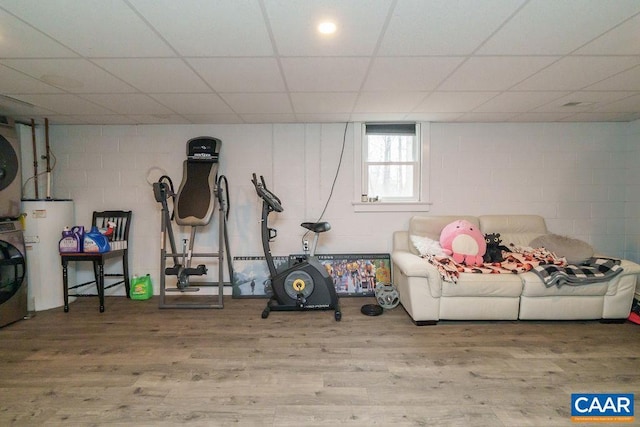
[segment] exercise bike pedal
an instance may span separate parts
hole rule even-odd
[[[172,267],[169,267],[165,268],[165,275],[174,276],[178,276],[182,267],[182,265],[181,264],[177,264]]]

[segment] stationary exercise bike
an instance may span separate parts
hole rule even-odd
[[[337,294],[332,280],[324,266],[314,257],[319,234],[330,229],[330,224],[326,222],[313,223],[309,222],[302,223],[301,226],[315,233],[313,245],[310,255],[302,257],[294,261],[294,265],[277,272],[270,248],[270,243],[277,235],[277,230],[268,227],[268,217],[271,212],[282,212],[283,210],[280,199],[267,189],[263,176],[258,181],[255,172],[252,178],[258,196],[263,200],[261,226],[263,248],[270,275],[270,286],[272,295],[262,313],[262,319],[267,318],[271,311],[335,310],[334,316],[336,321],[341,321],[341,313]]]

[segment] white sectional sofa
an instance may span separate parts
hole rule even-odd
[[[437,241],[443,228],[453,220],[464,219],[479,227],[482,233],[500,233],[504,245],[528,246],[533,239],[549,233],[543,217],[535,215],[487,215],[478,217],[468,216],[414,216],[410,221],[409,230],[395,231],[393,238],[393,281],[399,292],[402,305],[417,325],[434,324],[441,320],[573,320],[599,319],[620,320],[628,317],[640,275],[640,265],[626,260],[621,261],[622,272],[609,280],[577,286],[546,286],[538,275],[530,271],[518,274],[488,274],[460,273],[457,283],[444,281],[437,268],[421,257],[410,239],[411,235],[426,237]]]

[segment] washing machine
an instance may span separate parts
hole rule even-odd
[[[5,218],[5,217],[16,218],[21,214],[22,185],[20,161],[20,152],[17,134],[13,120],[0,115],[0,217]]]
[[[26,251],[22,226],[19,220],[21,213],[21,199],[22,193],[21,182],[20,153],[17,135],[13,121],[0,115],[0,327],[24,318],[27,314],[27,296],[28,292],[26,266]]]
[[[23,233],[20,222],[14,219],[0,219],[0,327],[22,319],[27,315],[27,294],[28,290],[26,276],[26,250]]]

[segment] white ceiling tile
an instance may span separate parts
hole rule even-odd
[[[640,90],[640,66],[638,66],[614,75],[595,84],[587,87],[588,90],[617,90],[621,91],[630,90]]]
[[[296,117],[298,122],[309,123],[335,123],[346,122],[350,121],[350,113],[343,113],[309,114],[298,114],[297,112]]]
[[[632,96],[633,92],[606,92],[584,91],[577,91],[560,97],[550,102],[535,109],[536,112],[561,112],[572,113],[597,109],[604,105]],[[565,104],[579,102],[580,104],[572,106]]]
[[[597,107],[595,111],[598,112],[636,112],[640,111],[640,94],[636,94],[631,96],[612,102],[608,104]]]
[[[84,0],[80,1],[70,0],[47,1],[35,0],[3,0],[2,6],[30,24],[37,27],[46,34],[73,50],[87,57],[118,57],[175,56],[174,52],[163,41],[123,0]]]
[[[173,112],[145,94],[87,94],[80,96],[94,103],[102,106],[120,114],[170,114]]]
[[[472,57],[465,62],[447,79],[442,84],[437,90],[476,91],[482,91],[505,90],[527,78],[558,59],[558,57],[542,57]]]
[[[425,112],[448,113],[465,112],[474,109],[485,102],[499,94],[499,92],[434,92],[426,99],[415,108],[415,112]]]
[[[23,73],[14,70],[0,64],[0,93],[7,94],[18,93],[61,93],[60,89],[53,87]]]
[[[350,121],[358,122],[393,121],[400,121],[409,120],[406,113],[353,113],[350,117]]]
[[[41,57],[77,57],[77,54],[68,49],[30,26],[0,9],[0,58],[18,58]],[[5,7],[4,1],[0,7]]]
[[[286,93],[256,93],[252,94],[242,93],[228,93],[226,94],[221,94],[221,96],[235,112],[239,114],[243,117],[248,114],[293,114],[290,101]]]
[[[627,122],[640,119],[640,114],[636,113],[618,113],[596,112],[583,112],[563,118],[561,121],[582,122]]]
[[[55,114],[55,111],[33,104],[29,103],[36,100],[34,98],[22,99],[25,95],[15,95],[11,97],[22,101],[24,102],[16,102],[4,97],[0,97],[0,115],[5,115],[13,117],[22,116],[26,116],[29,118],[37,118],[38,116],[43,117]]]
[[[377,0],[374,5],[368,0],[320,0],[308,1],[264,0],[265,7],[272,30],[278,54],[284,56],[346,56],[369,55],[373,53],[384,24],[391,2],[390,0]],[[318,33],[317,26],[322,20],[333,20],[337,26],[337,31],[328,37]]]
[[[89,115],[94,114],[113,114],[114,112],[72,94],[27,94],[19,96],[22,100],[42,107],[59,114],[78,115],[79,112]]]
[[[136,90],[99,67],[84,59],[19,59],[1,61],[6,65],[23,72],[68,92],[75,93],[130,93]]]
[[[521,83],[512,88],[515,90],[578,90],[584,88],[607,78],[613,74],[619,73],[640,64],[640,58],[632,56],[612,57],[585,57],[566,57],[560,60]]]
[[[354,108],[354,113],[387,113],[391,114],[398,113],[406,113],[411,112],[420,101],[426,96],[427,92],[410,91],[412,92],[361,92]]]
[[[503,0],[465,1],[433,0],[429,1],[417,0],[399,0],[397,4],[378,53],[385,56],[400,55],[466,55],[471,53],[488,37],[522,4],[524,0]]]
[[[566,113],[541,113],[527,112],[517,114],[509,119],[509,122],[553,122],[560,121],[567,117],[571,115]]]
[[[295,92],[330,91],[358,91],[362,84],[369,61],[367,58],[349,58],[282,58],[281,60],[288,89]]]
[[[232,112],[228,105],[216,94],[209,93],[207,94],[152,94],[151,96],[159,102],[179,114],[189,114],[193,115],[205,112],[208,114],[231,114]]]
[[[405,118],[405,120],[417,121],[438,122],[452,122],[456,121],[463,114],[459,113],[428,113],[414,113],[408,114]]]
[[[518,113],[498,113],[482,112],[478,113],[474,112],[471,112],[460,115],[456,120],[458,122],[507,122]]]
[[[264,92],[285,91],[285,86],[276,58],[192,58],[187,60],[195,70],[215,91],[222,92]]]
[[[152,93],[201,92],[209,92],[210,88],[180,59],[170,58],[139,58],[135,59],[102,59],[94,60],[95,63],[139,90]]]
[[[529,111],[544,104],[546,104],[557,98],[567,95],[569,93],[564,91],[552,92],[543,91],[537,92],[528,91],[530,92],[504,92],[476,108],[473,112],[524,112]]]
[[[151,115],[128,115],[127,117],[131,120],[138,124],[189,124],[190,122],[185,118],[179,115],[171,114],[164,115],[162,114],[155,114]]]
[[[574,54],[585,55],[640,55],[640,22],[640,15],[638,15],[606,33],[574,52]]]
[[[265,56],[274,54],[258,0],[213,1],[190,0],[132,0],[131,3],[158,32],[183,56]]]
[[[364,87],[364,91],[380,91],[393,90],[408,91],[412,90],[423,91],[429,91],[434,89],[463,61],[463,57],[430,57],[426,58],[408,57],[384,57],[375,59],[368,74]]]
[[[617,0],[614,8],[609,1],[595,0],[533,0],[528,3],[478,50],[478,54],[501,55],[549,55],[566,54],[580,47],[626,19],[629,15],[640,12],[640,3],[636,0]]]
[[[259,113],[248,113],[240,115],[241,119],[246,123],[293,123],[298,122],[294,114],[276,113],[277,114]]]
[[[297,114],[316,114],[320,113],[324,114],[333,113],[351,113],[358,94],[355,92],[342,93],[334,92],[312,93],[305,93],[295,92],[291,94],[294,110]]]
[[[108,115],[104,114],[105,115],[93,115],[71,116],[57,116],[50,119],[57,124],[107,124],[105,125],[114,124],[138,124],[135,120],[125,115],[113,114]]]
[[[238,124],[243,122],[239,116],[235,114],[184,114],[183,117],[193,124]]]

